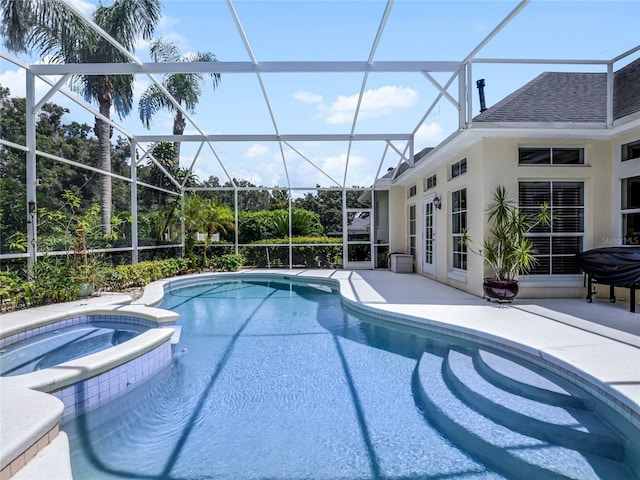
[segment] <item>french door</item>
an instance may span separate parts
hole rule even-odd
[[[423,273],[427,273],[432,275],[436,274],[435,262],[436,256],[436,226],[435,221],[436,209],[433,201],[435,194],[423,198],[423,209],[422,207],[423,217],[422,244],[422,269]]]

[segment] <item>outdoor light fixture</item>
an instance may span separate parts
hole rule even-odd
[[[441,209],[442,208],[441,199],[436,195],[433,200],[433,204],[437,209]]]
[[[29,201],[28,204],[28,213],[32,215],[34,215],[36,211],[36,202],[32,201]]]

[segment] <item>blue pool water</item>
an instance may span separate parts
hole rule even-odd
[[[122,343],[138,335],[143,330],[133,327],[124,327],[120,325],[96,322],[88,324],[81,324],[64,328],[51,332],[36,335],[24,340],[14,343],[0,351],[0,375],[5,376],[19,375],[47,368],[91,354]]]
[[[470,454],[466,445],[459,447],[449,428],[436,428],[428,415],[426,402],[439,402],[439,397],[415,386],[421,374],[423,387],[442,374],[442,362],[453,341],[418,330],[397,327],[343,310],[339,296],[327,288],[298,285],[280,281],[235,281],[195,286],[167,292],[163,307],[179,312],[182,336],[173,365],[141,387],[101,409],[88,413],[63,426],[71,441],[73,473],[76,479],[336,479],[488,479],[513,478],[501,465],[491,464],[491,450],[485,446]],[[576,462],[576,478],[607,478],[608,470],[591,470],[589,456],[573,455],[560,462]],[[535,455],[549,457],[540,441],[531,447]]]

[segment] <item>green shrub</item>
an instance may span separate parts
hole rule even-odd
[[[24,297],[29,306],[33,306],[70,301],[77,299],[80,288],[75,279],[76,273],[72,263],[68,257],[47,257],[45,256],[33,265],[32,275],[29,281],[23,283]]]
[[[177,275],[184,272],[188,267],[188,261],[182,257],[162,260],[144,261],[134,265],[132,264],[121,265],[106,269],[103,273],[103,284],[106,289],[111,290],[121,290],[134,287],[140,287],[157,280]]]
[[[24,291],[22,287],[22,280],[18,274],[10,271],[2,271],[0,274],[0,312],[10,311],[16,308],[18,303],[23,300],[24,295]]]
[[[264,211],[252,212],[242,211],[238,212],[238,225],[239,243],[251,243],[262,239],[284,237],[288,236],[288,210],[262,210]],[[324,231],[319,217],[316,213],[303,209],[297,208],[292,210],[292,231],[294,237],[308,235],[319,236]]]
[[[294,237],[292,241],[293,247],[293,265],[311,268],[331,268],[334,258],[342,255],[342,239],[323,237]],[[240,252],[245,258],[245,265],[260,267],[287,267],[289,263],[289,250],[288,245],[289,239],[262,240],[241,248]],[[276,246],[269,246],[265,244],[271,244]],[[320,244],[331,244],[329,245],[318,245]]]
[[[239,254],[226,254],[217,257],[211,258],[209,261],[210,266],[216,270],[221,271],[238,271],[243,267],[244,263],[244,257]]]

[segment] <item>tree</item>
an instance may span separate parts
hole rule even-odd
[[[226,234],[234,230],[235,230],[234,215],[232,210],[216,201],[207,199],[204,204],[205,208],[202,213],[201,224],[206,232],[204,252],[204,258],[207,259],[207,251],[212,235],[216,233],[222,233]]]
[[[98,166],[93,159],[97,157],[98,147],[96,138],[89,138],[90,126],[73,122],[63,125],[62,120],[67,110],[53,103],[45,103],[36,118],[36,137],[39,150],[90,165]],[[0,151],[0,235],[1,248],[5,250],[7,237],[14,232],[26,232],[25,218],[26,214],[26,171],[23,151],[2,145]],[[38,157],[38,176],[39,182],[37,190],[38,205],[53,211],[63,207],[61,194],[67,188],[82,197],[83,209],[99,199],[93,180],[94,174],[45,157]],[[0,86],[0,138],[21,145],[25,145],[25,99],[11,97],[9,90]]]
[[[3,13],[3,25],[1,31],[6,47],[15,52],[36,51],[40,56],[51,55],[54,62],[71,63],[122,63],[130,60],[74,14],[63,1],[0,0]],[[109,7],[99,5],[92,17],[93,21],[127,50],[133,53],[136,40],[141,34],[144,39],[150,39],[160,18],[160,0],[114,0]],[[133,75],[75,75],[70,82],[71,88],[82,94],[87,101],[97,101],[101,115],[109,120],[112,105],[121,119],[130,112],[133,99]],[[99,167],[106,172],[111,173],[111,141],[112,129],[110,124],[96,117],[95,132],[99,140]],[[101,175],[101,206],[103,233],[109,235],[112,206],[111,176]]]
[[[148,87],[142,95],[139,104],[139,112],[140,118],[145,127],[149,130],[152,117],[160,110],[164,109],[175,113],[173,127],[173,135],[183,135],[186,125],[186,121],[183,114],[158,86],[154,84]],[[206,78],[200,73],[176,73],[164,75],[162,84],[179,105],[192,113],[198,103],[202,92],[200,86]],[[152,42],[150,48],[151,56],[155,62],[216,62],[217,60],[214,54],[209,52],[181,55],[177,47],[167,39],[160,37]],[[181,142],[177,141],[174,144],[175,155],[174,162],[174,170],[179,167],[180,148]],[[220,79],[220,73],[210,73],[214,90],[218,86]]]
[[[270,201],[270,209],[273,210],[288,209],[289,197],[289,191],[284,189],[274,189],[271,196]]]
[[[302,197],[294,200],[295,207],[299,208],[303,208],[318,214],[322,225],[326,234],[336,234],[343,231],[342,223],[343,219],[342,212],[342,190],[337,188],[329,190],[317,190],[316,194],[308,193]]]
[[[173,145],[169,142],[160,142],[153,150],[152,154],[155,159],[164,169],[175,177],[174,163],[175,153]],[[149,160],[150,170],[150,184],[166,189],[171,189],[173,185],[168,178],[156,164]],[[158,204],[162,204],[167,194],[160,191],[155,192]]]

